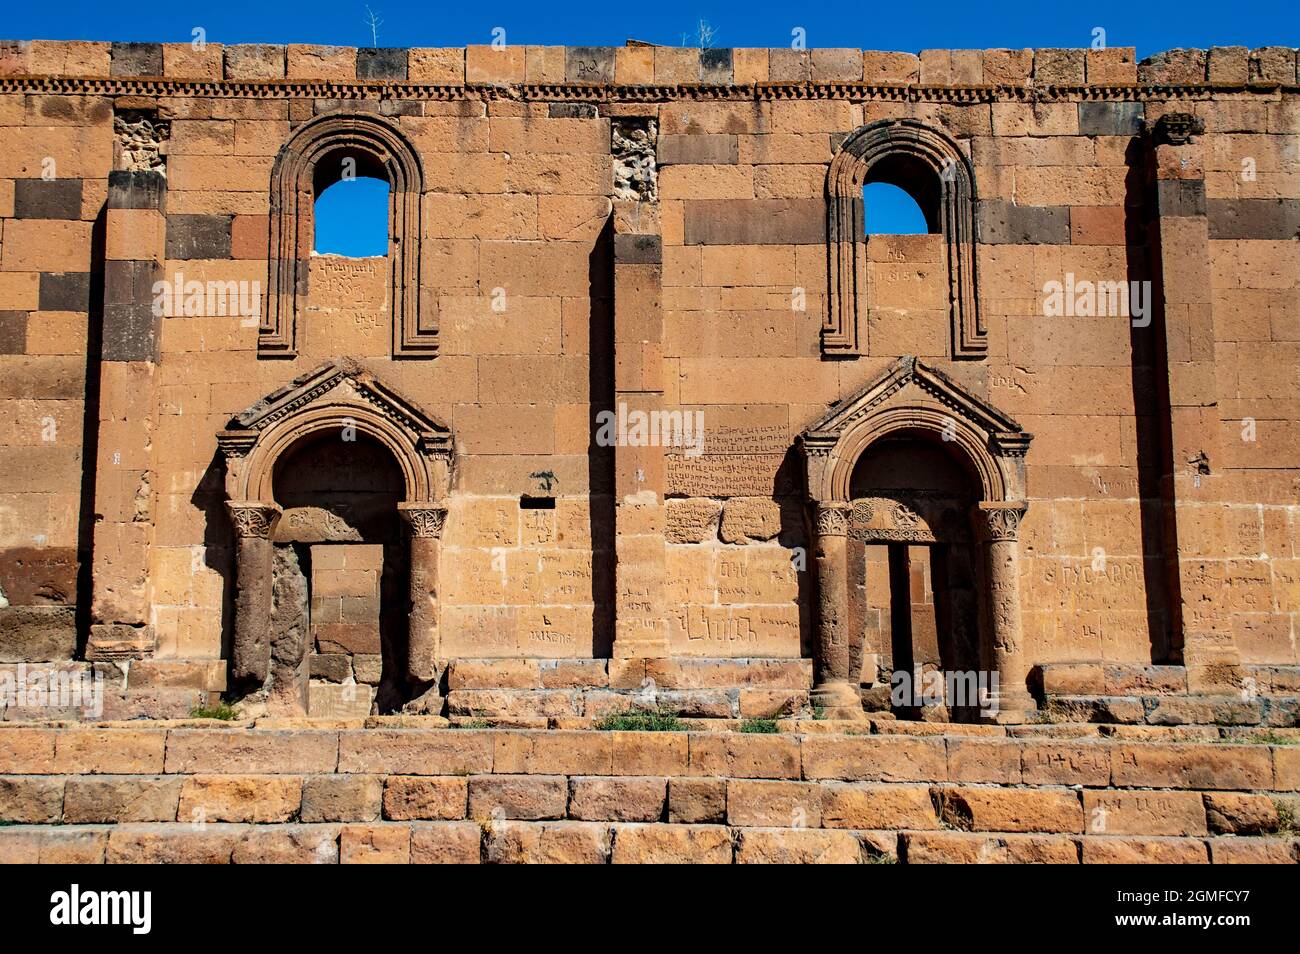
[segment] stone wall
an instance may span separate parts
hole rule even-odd
[[[900,356],[918,356],[1031,432],[1019,566],[1025,656],[1032,662],[1187,663],[1195,689],[1237,690],[1242,664],[1297,665],[1300,361],[1297,52],[1291,48],[1179,50],[1137,63],[1131,49],[881,52],[524,47],[411,50],[36,41],[0,46],[0,404],[0,660],[71,659],[89,641],[89,655],[213,661],[230,653],[236,559],[215,435],[238,413],[322,362],[348,356],[451,429],[456,454],[437,585],[441,657],[609,657],[647,592],[655,594],[634,654],[793,658],[811,655],[816,618],[807,509],[795,439],[832,405],[872,383]],[[153,281],[267,283],[278,200],[270,190],[278,154],[310,120],[351,113],[377,117],[412,145],[419,170],[419,283],[396,297],[383,261],[308,257],[292,354],[270,354],[258,321],[235,313],[137,318]],[[868,242],[858,355],[827,356],[821,338],[829,307],[827,172],[844,138],[867,123],[915,119],[954,141],[973,173],[983,357],[957,361],[952,340],[949,254],[941,235],[882,237]],[[617,404],[704,415],[704,451],[618,455],[594,441],[596,414]],[[1154,320],[1043,314],[1045,284],[1078,281],[1151,281]],[[139,184],[110,196],[110,171],[164,170],[165,197]],[[418,355],[394,349],[397,302],[419,311]],[[1184,139],[1156,132],[1184,115],[1196,129]]]

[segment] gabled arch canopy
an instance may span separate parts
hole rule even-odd
[[[226,462],[226,490],[230,501],[274,501],[273,477],[275,462],[286,450],[310,435],[352,427],[388,448],[402,471],[408,503],[432,503],[447,496],[452,475],[453,437],[448,428],[383,383],[356,362],[347,358],[330,361],[304,374],[250,406],[232,419],[227,428],[217,433],[218,446]]]
[[[800,444],[804,453],[808,493],[812,500],[823,503],[848,501],[853,467],[869,445],[886,436],[902,432],[933,434],[935,439],[953,443],[969,461],[980,482],[984,502],[1013,503],[1024,499],[1024,458],[1032,438],[1014,420],[913,356],[900,358],[881,377],[831,409],[801,435]]]
[[[942,132],[913,119],[889,119],[862,125],[846,138],[832,162],[827,177],[829,268],[829,301],[822,332],[822,350],[829,355],[869,354],[866,340],[867,274],[865,248],[866,243],[862,188],[884,164],[919,166],[932,176],[926,190],[934,200],[924,212],[945,238],[953,358],[979,358],[987,352],[987,333],[978,309],[974,247],[976,240],[975,210],[976,194],[973,166],[954,140]]]
[[[356,158],[364,171],[389,179],[388,253],[394,356],[435,356],[438,336],[431,315],[421,320],[419,286],[423,171],[417,151],[396,126],[376,115],[361,113],[335,114],[315,118],[299,127],[279,151],[271,174],[268,285],[258,345],[259,355],[293,357],[297,352],[297,319],[305,293],[313,242],[313,206],[318,185],[327,178],[318,167],[322,160],[335,156]]]

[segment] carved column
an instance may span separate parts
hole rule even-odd
[[[272,596],[272,571],[273,549],[271,535],[282,509],[276,504],[242,501],[226,503],[237,535],[235,627],[232,667],[232,677],[236,680],[266,681],[269,669]]]
[[[819,503],[815,516],[816,547],[815,551],[818,591],[818,615],[816,679],[812,694],[812,704],[825,710],[825,717],[831,719],[865,719],[859,694],[850,673],[849,580],[847,551],[850,506],[844,502]]]
[[[437,590],[440,555],[440,540],[447,512],[445,508],[412,503],[399,504],[399,510],[408,528],[410,553],[408,661],[408,676],[421,681],[432,681],[436,675],[436,660],[440,651]]]
[[[1018,527],[1025,508],[1023,504],[1007,505],[981,504],[977,513],[978,528],[984,541],[989,597],[989,616],[992,629],[992,662],[998,676],[997,722],[1022,721],[1025,713],[1037,707],[1027,688],[1028,664],[1024,648],[1019,587]]]

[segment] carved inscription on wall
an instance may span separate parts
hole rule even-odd
[[[667,448],[667,493],[690,496],[762,496],[797,492],[792,479],[777,476],[790,445],[788,410],[782,406],[692,406],[681,408],[688,413],[700,412],[703,425],[702,453],[686,454],[683,448]]]

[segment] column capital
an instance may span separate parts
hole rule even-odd
[[[1021,519],[1027,508],[1024,503],[1004,504],[980,503],[976,513],[976,525],[983,539],[987,542],[1015,542],[1018,538],[1018,532]]]
[[[851,505],[845,502],[833,501],[835,502],[816,502],[815,529],[817,536],[821,537],[832,536],[847,536],[852,509]]]
[[[445,523],[448,508],[419,503],[399,503],[398,508],[401,516],[408,526],[412,537],[440,539]]]
[[[227,501],[227,507],[235,527],[237,538],[252,538],[269,539],[282,512],[281,508],[278,504],[252,501]]]

